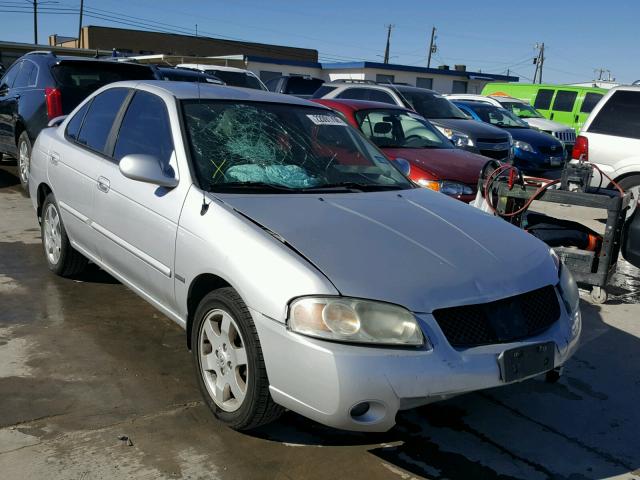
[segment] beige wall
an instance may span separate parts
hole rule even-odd
[[[316,62],[319,54],[316,50],[265,44],[235,41],[211,38],[124,29],[92,26],[83,27],[83,47],[91,49],[111,50],[114,48],[118,50],[129,50],[136,54],[143,52],[197,56],[216,56],[241,54],[302,61]]]

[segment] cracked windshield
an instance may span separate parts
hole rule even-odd
[[[387,190],[412,188],[410,182],[378,151],[334,113],[325,110],[289,105],[254,103],[230,103],[215,101],[185,102],[184,109],[189,142],[199,179],[204,188],[215,191],[241,188],[290,191],[347,190]]]

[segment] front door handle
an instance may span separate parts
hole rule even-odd
[[[99,190],[105,193],[109,192],[110,186],[110,182],[107,178],[103,177],[99,177],[97,180],[97,186]]]

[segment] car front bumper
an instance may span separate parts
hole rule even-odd
[[[504,385],[498,363],[499,354],[511,348],[551,341],[556,344],[553,368],[561,367],[577,349],[580,333],[571,338],[568,316],[563,312],[562,317],[543,333],[524,341],[462,349],[453,349],[431,315],[422,314],[417,317],[424,331],[433,345],[432,349],[406,349],[357,346],[320,340],[293,333],[283,324],[252,311],[260,339],[270,385],[270,392],[275,402],[304,416],[335,428],[358,431],[387,431],[395,425],[396,412],[465,393]],[[366,401],[370,407],[366,414],[358,416],[352,415],[352,408]]]

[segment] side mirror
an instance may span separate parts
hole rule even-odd
[[[122,175],[130,179],[146,183],[157,185],[162,187],[173,188],[178,185],[178,179],[174,176],[165,172],[159,160],[155,156],[143,154],[130,154],[122,158],[119,163],[119,168]]]
[[[401,172],[402,172],[404,176],[408,177],[410,175],[411,167],[410,163],[408,160],[399,157],[394,160],[395,164]]]

